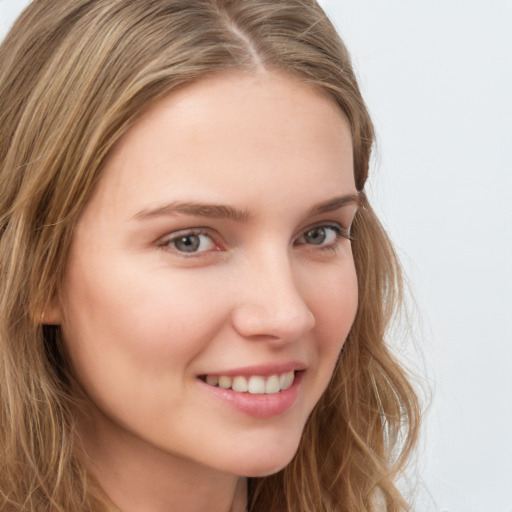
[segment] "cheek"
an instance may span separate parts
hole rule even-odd
[[[65,283],[65,313],[62,327],[65,340],[75,368],[99,373],[101,368],[110,375],[129,369],[136,374],[165,372],[169,369],[184,365],[207,345],[209,339],[222,323],[221,304],[217,301],[212,305],[211,297],[216,296],[213,290],[209,291],[207,282],[191,283],[189,278],[175,275],[166,277],[165,272],[151,272],[146,268],[138,270],[134,265],[123,265],[118,263],[115,267],[102,265],[84,267],[78,264],[70,267]]]
[[[330,279],[324,281],[324,285],[316,294],[314,300],[314,310],[316,321],[316,328],[323,347],[326,350],[338,353],[342,347],[354,321],[358,305],[358,288],[357,279],[354,267],[351,265],[342,272],[334,273]]]
[[[316,283],[322,285],[315,288],[309,287],[315,292],[308,295],[309,305],[315,315],[314,342],[311,347],[315,354],[310,358],[314,363],[315,372],[312,372],[308,378],[312,391],[312,399],[309,405],[311,411],[329,385],[341,351],[355,319],[358,305],[358,288],[356,274],[353,265],[350,261],[340,267],[329,269],[329,276],[323,275],[323,280]]]
[[[76,266],[70,268],[65,280],[65,314],[62,326],[63,336],[75,375],[82,388],[97,407],[122,422],[128,418],[146,417],[158,424],[162,409],[171,401],[171,390],[180,389],[190,375],[191,364],[207,347],[218,326],[220,304],[214,309],[206,297],[212,297],[198,286],[189,287],[190,281],[173,276],[173,280],[165,279],[161,272],[153,280],[147,269],[138,273],[133,265],[129,271],[121,265],[109,272],[104,271],[112,267],[98,265],[93,268]]]
[[[333,274],[330,280],[326,281],[321,291],[317,294],[315,312],[316,321],[318,366],[319,370],[317,380],[319,393],[316,400],[318,400],[329,384],[341,351],[355,319],[358,305],[358,285],[355,270],[352,266],[343,272]]]

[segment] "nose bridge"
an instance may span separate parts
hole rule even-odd
[[[268,247],[246,260],[239,281],[239,286],[243,287],[240,301],[236,308],[234,316],[235,326],[240,333],[247,337],[269,337],[285,341],[290,341],[302,335],[314,326],[315,320],[299,282],[299,275],[289,252],[286,248]]]

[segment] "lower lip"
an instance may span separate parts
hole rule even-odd
[[[295,376],[292,386],[277,393],[271,394],[253,394],[246,392],[237,392],[230,389],[224,389],[206,384],[202,381],[200,381],[206,388],[211,393],[217,398],[250,416],[257,418],[269,418],[282,414],[291,408],[298,397],[299,387],[303,372],[298,372]]]

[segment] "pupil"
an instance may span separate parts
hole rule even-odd
[[[323,228],[316,228],[309,231],[305,234],[305,238],[308,243],[316,245],[320,245],[321,244],[325,241],[326,237],[325,229]]]
[[[189,236],[179,237],[174,243],[177,250],[184,252],[194,252],[198,249],[200,242],[199,236],[195,235],[187,235]]]

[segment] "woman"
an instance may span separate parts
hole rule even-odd
[[[0,485],[2,510],[97,511],[107,510],[254,511],[400,511],[408,508],[393,482],[412,450],[418,429],[418,406],[413,390],[384,343],[385,328],[400,299],[400,271],[392,249],[364,194],[373,135],[372,126],[343,44],[317,3],[307,0],[67,0],[35,0],[21,16],[0,48],[0,202],[2,467]]]

